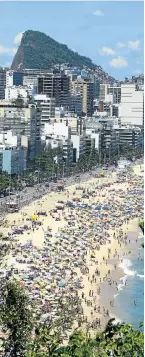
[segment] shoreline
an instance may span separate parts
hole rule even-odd
[[[8,225],[0,227],[0,231],[7,235],[9,230],[12,237],[12,233],[13,226],[17,226],[28,225],[28,230],[24,231],[23,235],[14,234],[14,239],[23,245],[31,238],[33,245],[40,250],[43,246],[47,236],[47,231],[50,231],[52,238],[47,239],[53,245],[58,245],[60,257],[66,251],[67,253],[68,243],[60,243],[56,235],[67,234],[69,238],[69,246],[73,248],[78,261],[78,265],[74,266],[73,271],[81,282],[82,288],[77,290],[78,297],[80,298],[84,316],[81,322],[81,327],[85,327],[87,323],[92,324],[97,319],[96,323],[98,328],[100,319],[101,329],[105,322],[102,313],[102,305],[100,301],[101,296],[98,292],[103,282],[103,278],[108,274],[108,270],[110,270],[109,277],[113,273],[114,265],[116,265],[116,274],[123,276],[122,269],[118,267],[118,255],[126,249],[125,242],[130,223],[136,218],[132,217],[129,221],[129,214],[125,217],[115,217],[115,223],[108,220],[108,213],[103,213],[104,217],[103,224],[101,218],[94,213],[94,219],[90,210],[67,207],[65,202],[76,198],[81,200],[81,202],[102,205],[112,202],[112,207],[116,204],[116,211],[124,201],[122,197],[124,190],[127,192],[129,183],[124,183],[116,184],[115,179],[115,173],[111,176],[99,179],[93,178],[84,183],[69,186],[65,192],[48,194],[41,199],[36,201],[25,207],[18,213],[11,215],[7,215]],[[38,215],[38,211],[47,211],[47,215],[39,215],[38,220],[42,224],[32,229],[32,223],[26,219],[34,214]],[[57,212],[52,211],[56,206],[58,200],[64,202],[64,210],[56,210]],[[82,190],[76,188],[80,186],[85,190],[85,194],[89,196],[89,198],[82,197]],[[98,236],[102,242],[97,250],[98,242]],[[56,253],[52,255],[55,263],[57,253],[56,249]],[[74,253],[72,249],[72,257],[75,265]],[[8,263],[11,264],[12,258],[9,256]],[[84,244],[84,250],[80,251]],[[12,238],[12,245],[15,244]],[[106,306],[105,309],[107,310],[110,308]],[[81,245],[76,247],[76,243]],[[98,309],[100,303],[100,313]],[[17,263],[18,268],[21,266]],[[104,185],[101,189],[100,185]],[[90,230],[90,238],[88,235]],[[74,227],[72,224],[74,221]],[[68,259],[70,265],[70,259]]]
[[[86,282],[91,291],[92,288],[96,290],[100,289],[100,293],[95,303],[99,303],[100,308],[100,312],[97,312],[96,317],[101,320],[101,326],[99,326],[100,330],[103,330],[105,326],[108,321],[113,315],[112,309],[110,306],[110,300],[112,301],[114,297],[115,293],[118,294],[118,286],[120,282],[120,279],[124,277],[124,273],[123,268],[119,267],[121,258],[129,258],[130,245],[127,244],[124,240],[112,237],[111,244],[108,243],[100,248],[99,252],[102,253],[101,248],[103,249],[103,254],[105,267],[102,267],[102,258],[100,263],[98,258],[98,264],[92,264],[93,268],[89,274],[95,274],[96,267],[100,271],[100,275],[101,281],[95,282],[95,284],[88,282],[84,280],[84,284]],[[120,228],[124,235],[128,233],[130,225],[134,224],[138,226],[137,220],[139,219],[135,218],[135,219],[129,221],[128,224],[123,224]],[[111,292],[109,296],[109,301],[108,300],[108,294],[106,299],[102,297],[108,293],[108,279],[114,281],[113,286],[111,283]],[[109,310],[109,316],[104,316],[104,311]],[[111,249],[110,257],[108,259],[108,249],[112,248]],[[96,252],[96,259],[100,255]],[[105,284],[105,288],[103,288],[103,295],[102,292],[102,288]],[[89,321],[92,320],[90,315]],[[108,276],[108,271],[110,272]],[[124,257],[123,255],[124,252]],[[115,268],[116,265],[116,270]]]
[[[118,253],[122,256],[117,260],[116,259],[117,269],[112,269],[110,274],[111,280],[116,282],[117,283],[114,287],[114,284],[110,286],[107,282],[103,282],[100,286],[102,292],[100,297],[100,301],[101,305],[110,310],[110,314],[109,318],[116,318],[114,319],[118,322],[122,322],[119,316],[117,316],[115,301],[117,297],[120,293],[120,290],[125,289],[125,280],[127,283],[127,278],[128,276],[126,272],[125,274],[123,267],[121,267],[121,260],[127,260],[131,261],[132,259],[132,253],[134,253],[137,259],[138,255],[138,250],[135,250],[141,247],[140,246],[140,238],[138,238],[139,229],[138,223],[138,219],[134,219],[129,222],[128,233],[128,241],[130,241],[130,245],[123,245]],[[106,294],[108,294],[109,299],[114,301],[114,305],[110,306],[109,300],[105,298]],[[107,324],[107,319],[104,318],[104,326],[106,322]],[[135,235],[136,237],[133,236]]]

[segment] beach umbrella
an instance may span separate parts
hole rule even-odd
[[[47,290],[51,290],[51,285],[46,285],[45,289]]]
[[[56,282],[53,282],[51,285],[51,287],[56,287]]]
[[[40,293],[39,290],[32,290],[32,292],[31,290],[32,294],[36,294],[36,295]]]
[[[66,285],[62,282],[59,282],[58,285],[58,287],[64,287]]]
[[[37,220],[37,216],[35,215],[33,215],[29,218],[31,218],[31,220]]]

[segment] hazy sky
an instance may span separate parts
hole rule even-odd
[[[126,76],[130,77],[135,74],[143,73],[143,2],[137,1],[109,2],[71,2],[67,1],[63,2],[14,2],[0,2],[0,65],[10,65],[15,52],[21,37],[21,33],[29,29],[41,31],[45,33],[63,44],[67,44],[69,48],[89,57],[97,64],[102,66],[104,70],[118,79],[122,79]]]

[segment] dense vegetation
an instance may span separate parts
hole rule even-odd
[[[91,148],[86,149],[85,155],[80,155],[79,161],[75,164],[70,163],[68,160],[63,161],[63,150],[59,147],[55,149],[48,148],[44,151],[41,152],[39,156],[35,157],[32,161],[29,162],[27,170],[24,174],[20,176],[15,175],[10,178],[7,173],[0,174],[0,194],[4,194],[8,193],[9,189],[14,190],[21,190],[23,186],[23,183],[28,183],[28,185],[33,186],[36,182],[39,183],[53,178],[57,178],[66,177],[73,174],[74,175],[80,172],[90,170],[93,166],[116,164],[120,156],[122,156],[131,161],[134,157],[135,159],[143,157],[143,148],[125,147],[120,148],[120,155],[116,152],[113,150],[107,151],[109,150],[102,149],[100,153],[95,149],[91,150]],[[58,163],[53,162],[56,156],[60,159]]]
[[[89,333],[85,333],[80,329],[76,329],[69,338],[68,343],[64,345],[61,337],[61,333],[63,328],[63,324],[60,317],[56,323],[48,317],[45,323],[40,323],[33,306],[30,303],[24,289],[17,281],[8,279],[1,289],[0,319],[1,331],[3,334],[3,339],[2,348],[3,356],[20,357],[105,357],[109,356],[116,357],[143,357],[144,353],[144,336],[141,330],[143,324],[140,324],[139,330],[134,330],[132,326],[121,323],[114,324],[114,319],[111,319],[103,332],[96,331],[94,335],[96,337],[91,337]]]
[[[20,52],[22,53],[23,59],[23,64],[24,68],[39,68],[48,69],[51,65],[64,63],[68,63],[72,66],[76,66],[81,67],[86,66],[93,69],[95,68],[95,66],[90,59],[84,56],[79,55],[78,53],[71,50],[66,46],[68,45],[61,44],[45,34],[38,31],[27,30],[24,34],[20,45],[17,53],[12,64],[12,69],[14,69],[18,66],[17,59],[20,60]]]
[[[92,63],[91,59],[87,57],[79,55],[78,53],[71,50],[65,44],[61,44],[45,34],[41,32],[37,31],[27,30],[23,35],[20,45],[12,63],[11,68],[15,70],[24,68],[35,69],[47,69],[56,64],[66,63],[70,66],[81,68],[86,67],[90,69],[94,69],[98,67],[99,71],[101,71],[103,75],[106,75],[99,65],[99,67]]]

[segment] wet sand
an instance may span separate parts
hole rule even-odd
[[[124,245],[119,249],[118,250],[119,255],[119,259],[114,259],[110,261],[112,268],[110,276],[112,281],[115,283],[113,284],[109,285],[108,281],[104,281],[100,286],[101,291],[100,298],[100,304],[103,308],[104,307],[110,311],[110,318],[114,317],[117,321],[119,321],[116,310],[115,301],[116,298],[119,293],[118,288],[121,282],[120,279],[124,278],[125,274],[123,269],[120,266],[120,262],[122,258],[130,259],[132,252],[136,254],[137,258],[139,253],[138,248],[140,248],[140,239],[138,239],[138,234],[139,230],[138,223],[138,219],[133,219],[135,220],[130,221],[128,227],[128,244]],[[105,326],[106,324],[106,318],[104,318],[102,325]],[[116,264],[118,269],[114,269],[114,264]],[[113,301],[113,305],[111,304],[110,306],[110,301]]]

